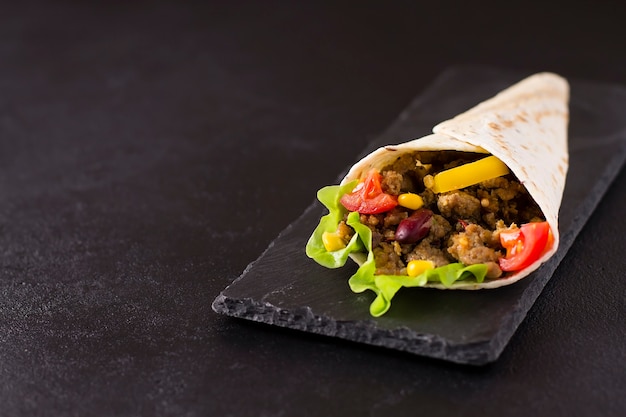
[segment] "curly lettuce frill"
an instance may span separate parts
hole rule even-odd
[[[351,192],[358,182],[358,179],[344,185],[337,185],[324,187],[318,191],[317,196],[318,200],[329,210],[329,213],[321,218],[318,225],[309,239],[306,246],[306,252],[307,256],[313,259],[319,264],[328,268],[337,268],[344,265],[350,253],[355,252],[364,252],[364,247],[357,233],[353,236],[345,248],[335,251],[327,251],[322,240],[322,235],[326,232],[332,233],[336,231],[339,223],[340,223],[347,211],[339,201],[344,194]]]

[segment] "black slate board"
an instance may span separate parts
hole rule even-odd
[[[493,290],[471,291],[443,291],[432,289],[404,289],[396,296],[389,312],[381,318],[372,318],[367,311],[374,293],[353,294],[349,289],[347,281],[357,268],[353,264],[336,270],[325,269],[306,257],[304,250],[306,241],[325,210],[315,201],[299,218],[286,228],[258,259],[247,267],[243,274],[221,293],[212,304],[216,312],[236,317],[398,350],[459,363],[482,365],[496,360],[556,269],[611,182],[621,169],[626,156],[626,90],[620,86],[570,80],[571,88],[569,137],[570,165],[560,215],[561,246],[555,256],[529,277],[513,285]],[[382,145],[402,142],[430,133],[432,126],[463,111],[484,100],[529,74],[485,68],[464,67],[450,69],[437,78],[429,88],[416,98],[391,126],[364,150],[359,157]],[[570,275],[561,279],[577,279]],[[291,175],[307,175],[295,172]]]

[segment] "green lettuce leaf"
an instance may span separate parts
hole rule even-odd
[[[330,252],[326,250],[323,244],[322,238],[323,232],[335,232],[340,222],[347,211],[339,201],[344,194],[351,192],[353,188],[357,185],[358,181],[357,179],[346,184],[329,186],[323,188],[318,191],[317,196],[318,200],[329,210],[329,213],[321,218],[318,225],[309,239],[306,246],[306,252],[307,256],[313,259],[321,265],[330,268],[337,268],[344,265],[350,253],[363,251],[363,245],[357,233],[352,237],[347,246],[343,249]]]
[[[349,286],[353,292],[360,293],[371,289],[377,296],[370,306],[370,314],[375,317],[379,317],[387,312],[391,306],[391,300],[401,287],[423,287],[428,281],[435,282],[440,282],[445,286],[450,287],[455,281],[473,278],[478,282],[483,282],[488,268],[485,264],[478,264],[466,266],[461,263],[450,264],[426,271],[415,277],[404,275],[375,275],[376,266],[372,249],[372,233],[368,227],[360,223],[358,213],[349,213],[347,220],[347,224],[356,230],[368,253],[366,260],[349,280]]]

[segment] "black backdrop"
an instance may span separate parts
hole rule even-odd
[[[496,2],[188,2],[2,2],[0,14],[0,414],[5,415],[406,415],[621,415],[626,409],[623,390],[626,385],[624,247],[626,201],[624,172],[615,181],[499,360],[487,367],[465,367],[250,323],[215,314],[210,307],[211,300],[252,262],[277,235],[310,204],[319,186],[329,183],[443,70],[454,65],[476,64],[527,71],[552,70],[569,77],[626,85],[626,36],[623,5],[572,2],[562,5]]]

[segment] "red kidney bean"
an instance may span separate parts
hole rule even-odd
[[[433,212],[427,209],[418,209],[409,217],[401,221],[396,230],[395,235],[395,239],[400,243],[415,243],[421,240],[427,236],[430,229]]]

